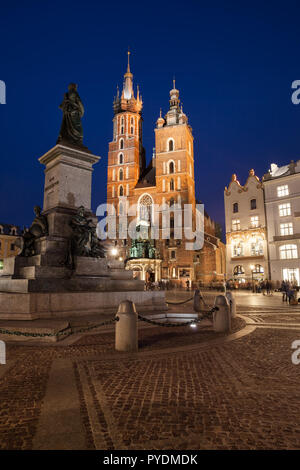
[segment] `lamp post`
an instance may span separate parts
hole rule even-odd
[[[255,266],[254,265],[250,265],[251,272],[252,284],[252,290],[253,294],[255,292],[254,287],[254,282],[253,275]]]
[[[112,248],[111,253],[115,260],[116,258],[117,260],[118,253],[118,249],[116,248]]]

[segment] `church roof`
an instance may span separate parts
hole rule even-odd
[[[152,165],[152,161],[141,175],[140,178],[135,187],[137,188],[150,187],[156,186],[156,168]]]

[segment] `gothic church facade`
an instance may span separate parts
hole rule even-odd
[[[114,242],[117,255],[126,262],[126,269],[132,269],[135,276],[146,281],[168,281],[172,284],[186,286],[187,280],[196,285],[205,285],[214,281],[218,282],[223,281],[225,270],[225,247],[216,234],[215,224],[205,212],[204,219],[204,244],[201,250],[186,250],[186,238],[176,239],[174,235],[174,219],[176,224],[176,208],[185,204],[191,204],[193,217],[193,228],[195,228],[195,213],[196,201],[195,197],[194,152],[192,129],[180,104],[179,93],[173,80],[173,87],[170,92],[169,109],[165,116],[157,119],[155,131],[155,148],[151,162],[147,166],[142,139],[142,112],[143,102],[138,89],[135,97],[133,86],[133,77],[130,68],[128,52],[128,64],[121,95],[117,94],[114,100],[113,139],[109,144],[107,183],[107,203],[113,205],[117,216],[117,225],[120,229]],[[122,237],[121,220],[125,210],[135,204],[137,208],[136,215],[128,217],[129,222],[135,218],[142,228],[150,224],[154,204],[171,209],[169,225],[170,238],[165,239],[161,223],[164,214],[160,213],[159,238],[148,243],[148,248],[143,251],[129,238]]]

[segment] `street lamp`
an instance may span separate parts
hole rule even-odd
[[[255,292],[254,289],[254,284],[253,275],[255,267],[254,265],[250,265],[251,272],[252,278],[252,289],[253,293]]]
[[[111,251],[112,256],[116,258],[118,254],[118,249],[117,248],[113,248]]]

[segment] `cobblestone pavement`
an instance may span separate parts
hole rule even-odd
[[[279,299],[257,299],[254,303],[248,298],[249,309],[245,308],[247,300],[243,298],[239,309],[244,317],[234,322],[235,337],[215,336],[210,327],[194,330],[188,327],[173,328],[147,327],[140,331],[140,352],[131,354],[114,352],[114,331],[109,330],[80,338],[72,345],[39,346],[27,345],[8,345],[8,364],[0,367],[0,449],[216,449],[300,449],[300,421],[299,406],[300,366],[291,364],[292,341],[300,338],[300,314],[298,306],[293,310],[280,304]],[[243,327],[249,322],[248,331]],[[184,312],[191,308],[185,305]]]

